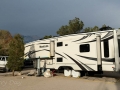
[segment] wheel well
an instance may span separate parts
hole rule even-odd
[[[72,70],[74,69],[70,66],[61,66],[57,69],[60,70],[68,69]]]

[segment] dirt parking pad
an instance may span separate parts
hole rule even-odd
[[[120,90],[120,84],[119,82],[115,83],[110,83],[103,81],[97,81],[89,80],[78,78],[56,76],[57,77],[46,78],[42,76],[41,77],[31,76],[27,76],[23,75],[21,76],[0,76],[0,90]]]

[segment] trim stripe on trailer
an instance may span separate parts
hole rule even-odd
[[[84,65],[84,67],[85,65],[87,69],[91,71],[96,71],[85,64],[78,60],[78,61]]]
[[[81,69],[84,71],[86,71],[88,70],[83,67],[83,66],[70,56],[65,53],[64,54],[66,55],[77,64],[80,68]]]
[[[95,33],[88,33],[90,34],[85,34],[88,36],[84,36],[80,39],[73,41],[71,42],[75,42],[80,41],[89,37]]]
[[[24,46],[27,47],[34,45],[35,44],[31,44],[31,45]]]
[[[102,40],[101,41],[113,39],[113,36],[109,36],[111,37],[105,38]],[[97,39],[93,39],[93,40],[85,42],[80,42],[82,43],[86,43],[95,42],[96,40]],[[80,44],[79,42],[78,44]]]
[[[39,43],[36,45],[41,44],[51,44],[49,43]]]
[[[42,50],[32,51],[25,53],[25,56],[27,56],[35,53],[41,51],[45,51],[43,50],[47,51],[51,51],[50,50],[44,49]],[[65,58],[66,60],[67,58],[66,57],[56,52],[54,53],[58,55],[59,55]]]
[[[95,61],[97,61],[97,58],[92,57],[88,57],[80,55],[77,55],[77,56],[87,59]],[[106,58],[102,58],[102,61],[109,62],[115,62],[115,58],[111,58],[107,59]]]
[[[101,38],[101,41],[103,41],[104,39],[108,39],[108,40],[113,38],[113,32],[111,31],[111,32],[109,32],[106,35]],[[89,37],[93,34],[90,35],[88,34],[88,35],[86,34],[87,36],[83,36],[82,38],[71,42],[77,42],[77,41],[80,41],[87,38],[87,37]],[[93,42],[96,41],[96,39],[94,39],[90,41],[87,41],[87,42],[81,42],[81,43],[89,43],[89,42]],[[94,33],[93,33],[94,34]],[[112,35],[112,36],[111,36]]]
[[[113,37],[113,32],[111,31],[112,32],[108,32],[104,37],[103,35],[102,39],[106,39],[104,38],[108,37],[112,35]]]

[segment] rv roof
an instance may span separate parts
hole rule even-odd
[[[33,43],[45,40],[57,39],[58,38],[66,37],[70,36],[83,35],[90,33],[96,33],[103,32],[114,31],[112,30],[104,30],[106,31],[102,31],[90,32],[86,32],[88,33],[83,32],[75,34],[64,35],[62,36],[58,36],[46,39],[38,40],[27,43],[25,45],[33,44]],[[116,30],[118,29],[113,29]]]

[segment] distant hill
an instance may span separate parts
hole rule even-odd
[[[40,38],[40,37],[36,35],[26,36],[23,35],[24,41],[24,43],[27,43],[33,41],[41,39]]]

